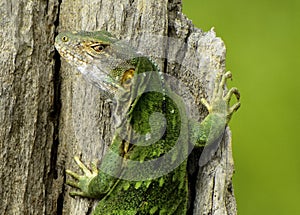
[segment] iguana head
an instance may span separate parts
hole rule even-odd
[[[112,97],[117,90],[124,90],[124,82],[133,77],[135,66],[135,59],[137,55],[127,44],[121,41],[106,31],[86,32],[82,32],[63,32],[58,35],[55,40],[55,46],[59,53],[68,63],[78,68],[80,72],[84,75],[86,79],[96,85],[100,90],[105,92],[105,94],[111,94]]]

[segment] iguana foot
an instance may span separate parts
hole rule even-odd
[[[92,163],[92,167],[91,171],[80,161],[79,157],[75,156],[74,159],[77,164],[82,171],[83,171],[84,175],[79,175],[76,173],[70,170],[66,170],[66,174],[70,175],[70,176],[76,180],[77,181],[73,181],[67,180],[66,183],[67,184],[75,188],[77,188],[81,190],[82,191],[76,192],[70,192],[70,195],[73,197],[77,196],[88,197],[92,198],[93,196],[92,197],[89,193],[88,187],[91,180],[98,175],[98,172],[97,167],[95,163]]]
[[[240,105],[240,94],[237,88],[231,88],[225,95],[225,87],[227,79],[232,78],[232,74],[229,71],[225,73],[219,73],[216,78],[215,83],[215,85],[213,95],[210,104],[205,99],[201,99],[202,104],[208,109],[209,113],[225,114],[226,118],[226,124],[230,121],[232,114],[239,109]],[[235,104],[230,107],[230,101],[233,95],[236,97],[237,101]]]

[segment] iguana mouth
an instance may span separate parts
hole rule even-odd
[[[76,64],[76,66],[83,66],[91,63],[93,58],[90,56],[84,56],[79,52],[75,52],[71,50],[73,49],[68,48],[65,46],[63,46],[58,43],[56,43],[56,47],[61,56],[67,60],[68,62],[72,62]],[[76,49],[80,50],[79,48]],[[78,48],[78,45],[77,46]]]

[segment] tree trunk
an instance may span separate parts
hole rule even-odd
[[[65,186],[65,169],[76,169],[73,159],[73,155],[80,155],[85,164],[102,157],[113,135],[111,131],[111,115],[109,103],[105,102],[96,88],[87,83],[80,75],[75,75],[76,69],[69,66],[65,61],[61,61],[54,49],[54,38],[57,31],[70,30],[94,30],[105,29],[116,35],[121,39],[126,39],[134,46],[153,57],[163,71],[185,84],[192,94],[199,113],[199,120],[203,119],[207,113],[205,109],[200,103],[200,98],[204,97],[209,100],[212,93],[214,80],[217,72],[225,70],[225,47],[221,39],[216,37],[214,31],[204,32],[193,27],[192,23],[181,13],[181,0],[164,0],[160,1],[150,0],[88,0],[84,1],[64,0],[22,0],[16,1],[0,0],[0,23],[1,61],[0,82],[1,86],[0,97],[0,146],[1,150],[0,157],[0,214],[89,214],[96,201],[79,198],[72,198],[68,195],[70,188]],[[231,180],[233,173],[230,132],[227,128],[220,146],[210,159],[198,168],[199,151],[193,153],[193,157],[189,163],[189,172],[196,179],[191,183],[192,191],[191,214],[236,214],[236,205]]]

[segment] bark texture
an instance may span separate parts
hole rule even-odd
[[[225,49],[223,41],[215,35],[214,31],[204,32],[193,27],[192,23],[181,13],[181,0],[87,0],[81,1],[75,0],[20,0],[16,1],[0,0],[0,42],[1,48],[0,71],[0,120],[1,124],[0,133],[0,214],[89,214],[96,201],[69,197],[68,193],[70,189],[64,185],[65,180],[65,168],[76,169],[73,159],[73,155],[81,155],[83,161],[87,163],[96,159],[101,159],[111,140],[112,134],[110,127],[111,115],[109,104],[102,99],[97,89],[87,83],[64,61],[60,62],[59,56],[54,52],[54,38],[57,31],[70,30],[92,30],[106,29],[122,39],[126,39],[134,46],[156,59],[162,70],[181,81],[190,89],[200,114],[199,121],[207,114],[205,109],[200,103],[200,97],[210,98],[216,73],[225,69]],[[192,184],[193,195],[191,205],[191,214],[236,214],[236,205],[231,182],[233,171],[233,163],[231,151],[231,135],[228,128],[221,145],[208,163],[198,168],[197,162],[191,161],[190,174],[198,178]],[[195,156],[194,161],[200,157]]]

